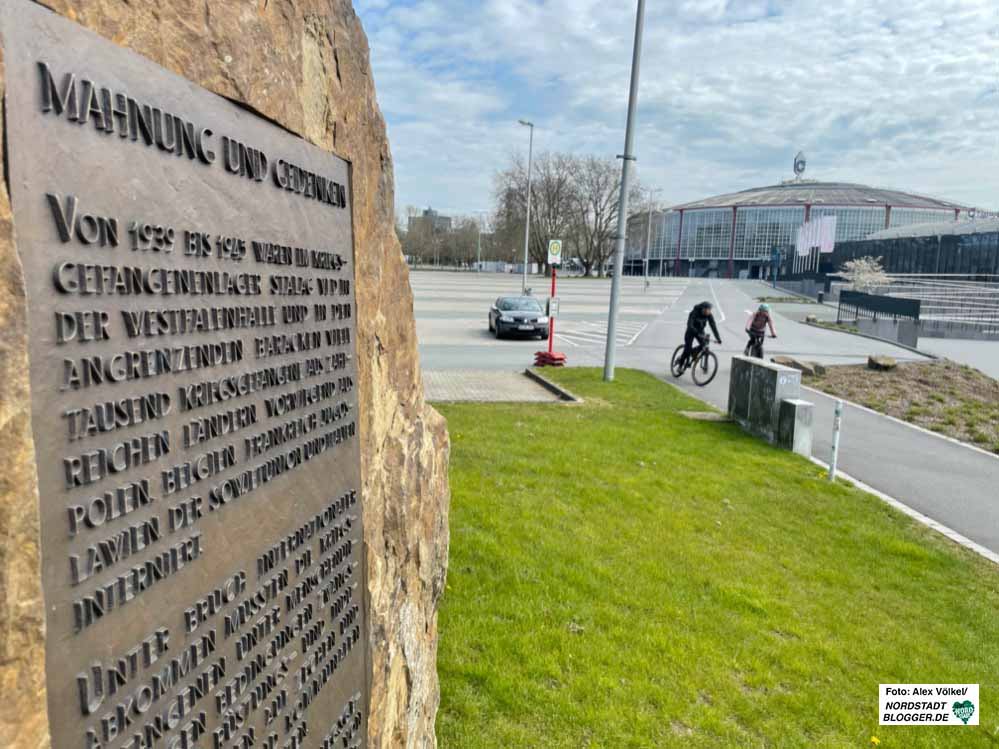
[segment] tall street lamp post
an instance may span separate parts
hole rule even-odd
[[[631,165],[635,158],[633,154],[634,134],[634,123],[637,105],[642,42],[644,26],[645,0],[638,0],[626,132],[624,155],[620,157],[623,161],[614,264],[608,321],[603,379],[609,382],[614,380],[616,348],[616,332],[621,280],[626,239],[627,235],[628,201],[631,173]]]
[[[644,287],[648,288],[648,267],[651,256],[652,217],[654,196],[663,190],[657,188],[649,190],[649,205],[647,223],[647,232],[645,256],[643,272],[644,276]]]
[[[524,250],[524,260],[522,290],[522,294],[527,294],[527,279],[528,273],[529,251],[530,222],[531,216],[531,193],[532,171],[533,149],[533,138],[534,124],[529,121],[521,119],[519,124],[530,128],[529,157],[527,188],[527,206],[525,227]]]
[[[481,272],[481,233],[482,235],[481,216],[477,224],[477,266],[476,268],[477,272]]]
[[[482,232],[483,216],[488,212],[480,209],[474,212],[477,216],[476,226],[477,224],[477,264],[476,271],[481,273],[481,254],[482,246],[481,242],[482,236]]]

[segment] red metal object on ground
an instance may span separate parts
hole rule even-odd
[[[535,366],[540,367],[549,366],[560,367],[565,365],[566,361],[566,354],[559,352],[554,352],[538,351],[535,356]]]
[[[566,354],[553,351],[553,345],[555,333],[555,318],[549,316],[549,325],[548,348],[547,352],[543,351],[536,352],[535,359],[535,366],[539,367],[550,366],[564,366],[566,362]],[[556,267],[553,263],[552,268],[552,274],[551,297],[554,298],[556,294]]]

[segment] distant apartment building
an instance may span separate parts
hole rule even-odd
[[[452,227],[452,218],[450,217],[441,215],[431,208],[427,208],[418,216],[409,216],[407,229],[409,232],[429,229],[432,233],[445,233],[451,231]]]

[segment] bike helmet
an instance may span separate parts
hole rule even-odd
[[[758,310],[764,312],[768,312],[770,311],[770,307],[768,304],[764,303],[759,306]]]
[[[713,309],[713,304],[709,301],[704,301],[698,305],[700,307],[706,309]]]

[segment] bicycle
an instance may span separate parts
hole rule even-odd
[[[763,346],[765,334],[758,334],[749,332],[749,340],[744,350],[744,356],[753,357],[760,359],[764,359],[764,353]],[[773,334],[771,338],[777,338]]]
[[[683,345],[678,346],[673,355],[671,362],[671,374],[676,378],[681,377],[687,369],[691,369],[692,379],[698,386],[703,387],[709,384],[717,374],[718,366],[718,358],[710,349],[710,339],[706,339],[699,349],[694,353],[692,361],[685,364],[681,364],[684,347]]]

